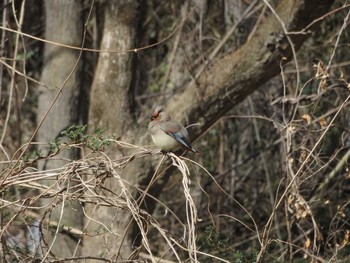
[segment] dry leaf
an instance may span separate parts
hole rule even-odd
[[[350,236],[350,230],[346,230],[346,232],[344,238],[340,247],[340,248],[344,248],[349,242]]]
[[[306,242],[305,240],[304,246],[307,250],[308,249],[311,247],[311,242],[310,238],[307,237]]]
[[[319,122],[322,127],[326,127],[327,125],[327,123],[324,117],[321,117],[319,121]]]
[[[308,123],[306,124],[310,124],[311,122],[311,116],[308,114],[304,114],[303,116],[302,114],[302,119]]]

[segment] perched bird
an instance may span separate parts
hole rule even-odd
[[[185,127],[179,123],[175,121],[171,120],[171,118],[164,110],[162,106],[157,106],[150,117],[151,121],[148,126],[148,129],[152,137],[153,142],[163,151],[168,152],[172,152],[177,150],[181,148],[189,150],[193,152],[198,153],[197,149],[194,149],[189,141],[189,135]]]

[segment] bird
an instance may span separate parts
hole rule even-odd
[[[163,106],[157,106],[150,117],[151,121],[148,126],[148,129],[151,135],[153,142],[164,152],[174,152],[182,148],[191,151],[195,153],[199,153],[191,144],[189,140],[189,136],[188,132],[184,126],[180,123],[172,120],[170,116],[165,112]]]

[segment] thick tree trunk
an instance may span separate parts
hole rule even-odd
[[[74,124],[79,124],[79,97],[81,86],[81,72],[78,66],[72,74],[67,82],[65,82],[78,60],[79,52],[75,50],[57,46],[53,44],[45,44],[44,65],[41,80],[48,88],[40,87],[40,91],[38,105],[38,123],[43,119],[59,90],[63,86],[62,92],[52,109],[48,114],[41,127],[38,133],[38,141],[46,143],[53,143],[61,131],[67,127]],[[45,38],[51,41],[69,45],[78,46],[81,44],[83,27],[81,11],[82,7],[79,1],[46,0],[45,3]],[[56,222],[60,222],[60,226],[64,225],[82,229],[82,211],[79,202],[71,202],[68,204],[63,201],[64,209],[63,216],[61,220],[61,203],[49,213],[50,217],[49,219]],[[51,251],[58,257],[68,257],[79,251],[79,248],[75,253],[76,243],[71,237],[59,233]],[[38,164],[40,169],[46,168],[48,170],[64,166],[70,160],[77,159],[78,155],[78,151],[66,150],[59,154],[60,160],[51,160],[45,164],[43,162]],[[49,152],[49,146],[41,146],[40,149],[45,157]],[[43,199],[42,204],[52,206],[52,199]],[[55,229],[48,237],[48,246],[53,241]],[[44,181],[43,183],[47,185],[54,185],[53,181]]]
[[[115,1],[106,1],[104,7],[105,14],[103,35],[100,49],[104,50],[119,51],[111,53],[105,52],[100,54],[91,92],[91,100],[89,118],[89,122],[90,134],[96,128],[101,128],[114,135],[122,140],[128,140],[132,138],[132,134],[135,129],[134,87],[135,73],[135,53],[124,51],[135,47],[136,43],[137,23],[140,16],[138,2],[134,0],[128,0],[122,1],[119,0]],[[87,233],[93,235],[102,227],[97,221],[108,227],[109,231],[105,235],[101,235],[90,237],[87,235],[84,240],[84,248],[83,253],[86,255],[101,255],[104,251],[108,254],[115,255],[119,248],[121,239],[123,238],[125,228],[131,219],[130,214],[124,211],[98,206],[88,204],[86,207],[86,212],[89,217],[86,222],[87,226]],[[111,159],[123,155],[116,147],[108,147],[106,151]],[[115,179],[111,179],[107,184],[117,196],[120,192],[120,188],[118,183]],[[128,239],[127,242],[123,243],[122,254],[127,256],[131,251],[131,244]],[[138,174],[134,173],[127,174],[123,172],[127,181],[137,183]]]

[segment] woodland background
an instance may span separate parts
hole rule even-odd
[[[277,0],[219,0],[215,1],[103,0],[62,1],[56,0],[3,0],[0,6],[1,32],[0,41],[0,188],[1,262],[321,262],[349,262],[350,248],[350,174],[349,170],[350,140],[350,53],[349,44],[350,2],[346,0]],[[162,154],[154,146],[147,131],[148,117],[156,105],[163,105],[173,118],[187,125],[194,145],[201,153]]]

